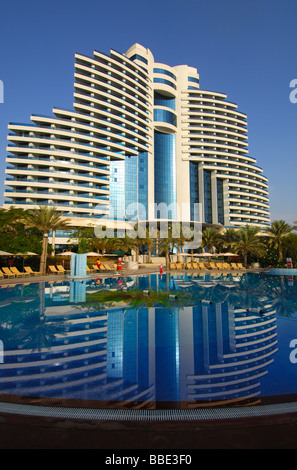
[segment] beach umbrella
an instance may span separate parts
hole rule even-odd
[[[13,256],[13,254],[8,252],[2,251],[0,249],[0,256]]]
[[[69,256],[76,253],[69,251],[67,251],[56,255],[57,256]]]
[[[87,253],[87,256],[91,256],[89,257],[94,256],[94,257],[97,256],[101,256],[101,254],[99,253],[94,252],[91,252]]]
[[[217,254],[213,254],[206,252],[202,253],[195,254],[192,256],[203,257],[213,257],[218,256]]]
[[[220,257],[236,257],[239,255],[232,253],[221,253],[216,256]]]
[[[13,255],[14,256],[39,256],[38,254],[31,252],[19,252]]]

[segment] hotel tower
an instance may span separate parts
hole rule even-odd
[[[169,207],[168,219],[179,218],[174,207],[183,207],[183,219],[194,220],[194,203],[200,203],[202,208],[201,219],[205,225],[239,227],[248,224],[263,228],[270,224],[268,182],[255,158],[248,155],[247,116],[238,111],[237,105],[228,101],[226,94],[200,89],[198,69],[185,65],[172,67],[155,61],[152,52],[139,44],[135,44],[124,54],[111,50],[109,55],[95,51],[92,57],[75,54],[74,110],[54,108],[52,116],[31,115],[31,124],[9,123],[5,198],[4,207],[15,206],[28,209],[43,205],[55,206],[64,215],[71,218],[73,226],[95,224],[102,215],[122,222],[131,218],[131,203],[139,220],[151,220],[161,217],[155,206],[164,203]]]

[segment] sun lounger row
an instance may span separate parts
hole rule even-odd
[[[101,263],[100,268],[95,264],[93,264],[91,268],[88,265],[87,268],[87,272],[91,273],[92,272],[97,272],[112,271],[116,269],[117,269],[117,265],[115,263],[113,266],[109,266],[111,265]]]
[[[173,270],[193,269],[196,270],[222,270],[220,271],[227,270],[243,270],[247,269],[241,264],[243,263],[213,263],[215,262],[206,263],[202,262],[182,263],[176,262],[178,263],[170,263],[170,269]]]
[[[34,275],[39,275],[42,273],[31,271],[33,270],[29,267],[24,267],[25,272],[20,272],[16,267],[12,267],[8,268],[9,267],[4,267],[0,269],[0,279],[8,278],[12,278],[27,277]]]

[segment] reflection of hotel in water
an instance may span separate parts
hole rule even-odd
[[[4,364],[0,366],[0,393],[39,395],[47,397],[60,397],[78,399],[129,402],[131,407],[154,407],[153,401],[168,401],[183,402],[179,406],[194,407],[200,402],[219,404],[224,400],[228,403],[246,402],[257,403],[261,394],[261,378],[267,374],[277,348],[276,316],[274,310],[267,305],[265,315],[254,314],[232,309],[227,303],[204,305],[171,310],[164,308],[117,309],[90,313],[76,305],[62,305],[59,301],[58,315],[56,306],[45,307],[45,323],[56,329],[55,340],[50,349],[6,351]],[[72,301],[82,301],[85,293],[85,284],[72,284],[70,295]]]

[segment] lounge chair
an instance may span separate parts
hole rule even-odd
[[[213,262],[209,262],[209,265],[210,269],[218,270],[219,268],[217,264]]]
[[[9,268],[5,267],[3,267],[2,270],[4,274],[5,277],[11,278],[15,278],[17,276],[12,272],[11,272]]]
[[[246,268],[241,264],[243,263],[237,263],[237,268],[240,270],[246,270]]]
[[[106,271],[110,271],[114,269],[109,265],[107,264],[103,264],[104,268]]]
[[[231,269],[236,270],[238,270],[237,264],[235,263],[231,263]]]
[[[171,270],[175,270],[176,268],[176,263],[170,263],[170,268]]]
[[[32,270],[31,267],[25,266],[24,268],[25,272],[33,276],[37,276],[42,274],[41,272],[37,272]]]
[[[198,264],[201,270],[202,268],[202,270],[206,270],[209,269],[205,266],[204,262],[199,262]]]
[[[15,267],[11,267],[10,269],[12,273],[13,273],[18,277],[26,277],[30,276],[30,274],[26,272],[22,273]]]
[[[62,271],[58,271],[55,266],[51,265],[48,267],[51,273],[56,274],[63,274],[63,273]]]
[[[86,267],[86,272],[90,274],[90,273],[94,272],[94,269],[89,268],[88,264]]]
[[[62,265],[57,265],[56,267],[58,271],[59,271],[64,274],[68,271],[66,270],[65,269]]]
[[[198,263],[196,262],[194,262],[192,263],[193,269],[198,270],[200,270],[200,267]]]
[[[224,269],[231,270],[231,268],[230,264],[225,262],[224,264],[223,262]]]
[[[192,269],[192,263],[190,262],[188,262],[185,264],[187,269]]]
[[[0,269],[0,279],[4,279],[4,275],[2,271]]]
[[[94,270],[95,271],[99,271],[100,270],[96,264],[93,264],[92,267]]]
[[[183,263],[178,262],[177,264],[176,262],[176,269],[178,270],[182,270],[183,268]]]

